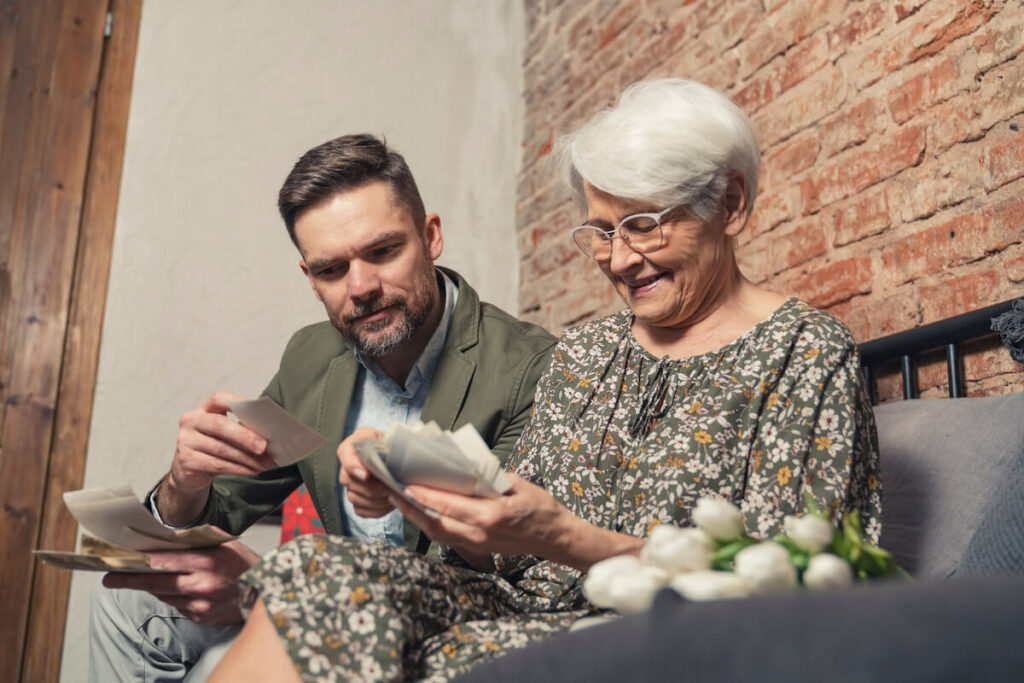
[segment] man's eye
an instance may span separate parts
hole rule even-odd
[[[331,265],[320,269],[316,273],[318,277],[329,277],[334,276],[340,274],[342,270],[341,266],[337,265]]]

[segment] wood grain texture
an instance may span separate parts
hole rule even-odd
[[[117,209],[142,0],[110,0],[110,9],[114,17],[112,32],[104,48],[88,167],[82,216],[59,389],[59,395],[38,547],[51,549],[74,550],[77,525],[63,504],[62,493],[82,487],[97,372],[101,334]],[[59,677],[71,573],[39,563],[36,567],[21,681],[56,681]]]
[[[16,193],[3,218],[14,217],[4,228],[10,236],[8,267],[10,290],[3,313],[2,369],[8,379],[6,404],[0,434],[3,450],[0,461],[0,545],[5,551],[0,558],[0,603],[6,610],[0,625],[0,671],[17,681],[20,677],[34,566],[31,550],[37,546],[53,436],[72,282],[78,242],[107,4],[93,0],[52,0],[25,4],[23,17],[31,19],[14,31],[20,76],[31,74],[31,82],[5,101],[3,145],[6,149],[19,148]],[[28,95],[27,105],[19,98]]]

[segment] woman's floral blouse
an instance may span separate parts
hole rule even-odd
[[[802,512],[807,496],[839,522],[848,511],[858,510],[868,536],[876,542],[880,531],[881,489],[874,422],[860,373],[855,344],[846,328],[834,318],[791,298],[767,319],[720,350],[682,360],[657,359],[642,348],[630,332],[631,314],[628,310],[565,332],[538,387],[534,414],[506,467],[547,489],[574,513],[598,526],[645,538],[656,524],[691,525],[691,508],[702,495],[720,495],[740,505],[749,534],[765,538],[780,530],[783,515]],[[498,654],[567,627],[590,608],[582,594],[580,571],[531,556],[495,556],[496,574],[486,576],[461,567],[441,565],[399,549],[363,545],[350,540],[317,537],[286,544],[242,578],[261,594],[290,652],[306,678],[319,680],[329,670],[344,680],[370,671],[395,676],[447,678]],[[459,564],[457,554],[442,553],[449,564]]]

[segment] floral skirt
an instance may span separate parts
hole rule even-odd
[[[574,600],[566,602],[521,589],[499,576],[443,564],[402,548],[366,543],[343,537],[317,535],[301,537],[278,548],[242,576],[243,606],[248,611],[260,596],[300,675],[307,681],[447,680],[482,662],[568,628],[577,619],[595,610]]]

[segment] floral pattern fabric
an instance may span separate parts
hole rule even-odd
[[[549,491],[574,514],[598,526],[644,538],[658,524],[692,525],[691,511],[699,497],[716,494],[740,505],[747,532],[765,538],[780,530],[783,516],[802,512],[806,496],[838,522],[851,510],[859,511],[867,535],[876,542],[880,531],[881,493],[875,427],[852,336],[838,320],[791,298],[767,319],[720,350],[681,360],[658,359],[643,349],[630,332],[631,314],[628,310],[565,332],[539,385],[532,418],[506,466]],[[456,553],[441,551],[447,566],[404,551],[328,537],[307,537],[284,546],[243,577],[253,602],[258,591],[303,677],[319,681],[330,673],[344,679],[447,678],[483,660],[565,628],[591,609],[581,592],[581,572],[534,556],[495,556],[496,574],[481,574],[459,566]],[[352,622],[369,619],[363,634]]]

